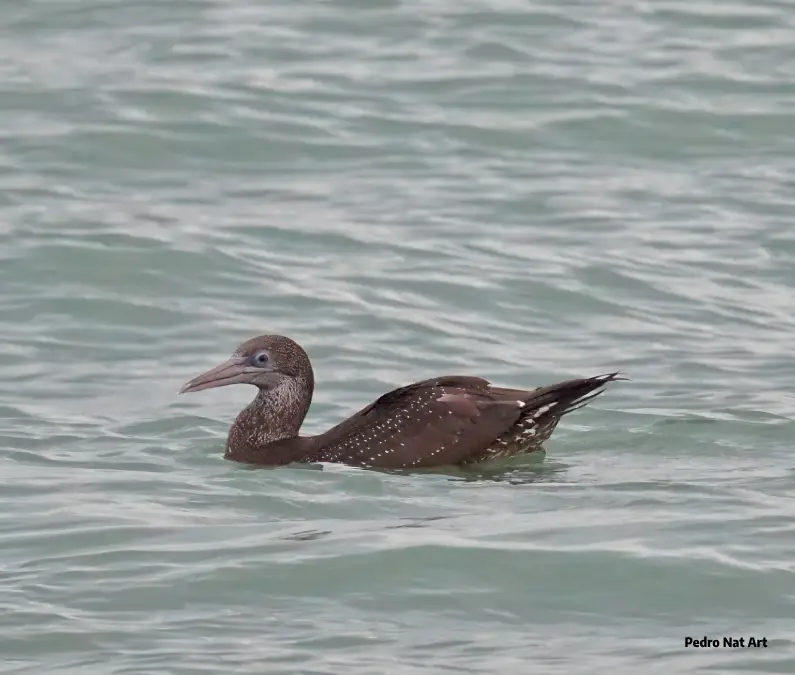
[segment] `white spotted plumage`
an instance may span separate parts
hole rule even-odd
[[[252,382],[261,388],[258,396],[238,417],[229,434],[226,456],[234,459],[265,464],[298,461],[342,462],[348,464],[397,468],[465,463],[538,450],[552,432],[563,415],[590,400],[605,382],[616,379],[616,374],[567,381],[528,391],[502,389],[476,377],[450,376],[419,382],[388,392],[353,416],[327,432],[316,436],[300,436],[300,427],[311,403],[314,381],[311,365],[302,349],[287,339],[279,336],[263,336],[243,344],[236,354],[242,357],[268,346],[277,365]]]

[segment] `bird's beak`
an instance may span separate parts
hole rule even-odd
[[[246,365],[247,358],[243,357],[233,357],[219,365],[188,381],[180,390],[179,394],[196,392],[211,388],[250,382],[253,372]]]

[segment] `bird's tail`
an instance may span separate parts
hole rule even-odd
[[[614,372],[587,378],[572,379],[536,389],[529,393],[525,401],[526,414],[536,419],[548,414],[558,418],[584,406],[604,391],[603,387],[610,382],[618,380],[628,380],[618,372]]]
[[[535,389],[526,395],[524,410],[517,423],[522,437],[532,438],[534,447],[538,447],[551,436],[561,418],[565,415],[584,406],[604,391],[603,386],[610,382],[629,379],[616,372],[587,378],[574,379]]]

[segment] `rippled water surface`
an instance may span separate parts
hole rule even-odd
[[[96,675],[479,673],[790,673],[795,671],[795,412],[793,348],[795,337],[795,6],[789,2],[351,0],[342,2],[34,0],[0,6],[0,467],[0,672]],[[561,423],[542,462],[522,458],[499,466],[401,475],[339,467],[251,470],[221,459],[228,425],[252,394],[246,386],[177,397],[182,383],[225,357],[243,340],[263,332],[286,333],[305,345],[319,383],[305,430],[318,433],[392,387],[436,374],[471,373],[511,386],[533,386],[619,368],[631,377]],[[685,648],[687,637],[767,637],[763,648]]]

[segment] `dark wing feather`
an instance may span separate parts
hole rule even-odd
[[[405,468],[457,464],[480,452],[509,429],[518,420],[521,410],[518,398],[508,400],[492,391],[488,381],[480,378],[461,376],[445,376],[419,382],[388,392],[353,416],[320,436],[316,437],[317,449],[308,461],[339,462],[355,465],[389,468]]]
[[[425,388],[432,387],[446,387],[464,389],[485,389],[491,384],[485,379],[467,376],[442,376],[413,383],[386,393],[360,411],[357,415],[364,415],[378,408],[385,408]]]

